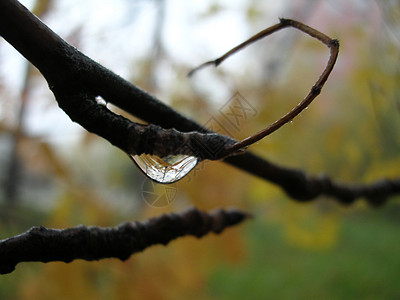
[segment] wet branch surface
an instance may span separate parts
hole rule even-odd
[[[123,261],[129,258],[132,254],[140,252],[149,247],[156,244],[166,245],[171,241],[179,237],[188,236],[194,236],[200,238],[209,233],[219,234],[228,227],[235,226],[251,216],[237,209],[215,210],[206,213],[193,208],[182,212],[167,214],[140,222],[127,222],[115,227],[78,226],[66,229],[48,229],[44,227],[34,227],[22,234],[5,240],[0,240],[0,274],[5,274],[13,272],[16,265],[21,262],[45,262],[60,261],[68,263],[76,259],[83,259],[89,261],[98,260],[106,258],[117,258]]]

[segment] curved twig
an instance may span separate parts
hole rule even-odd
[[[295,28],[319,40],[330,48],[330,56],[326,66],[323,72],[304,99],[288,113],[264,129],[249,137],[244,139],[243,140],[225,148],[223,153],[220,155],[228,156],[241,150],[251,145],[282,127],[282,126],[291,121],[305,109],[309,106],[312,101],[319,95],[323,86],[327,80],[336,62],[339,50],[339,41],[331,38],[317,30],[295,20],[285,19],[281,18],[280,23],[272,26],[260,32],[241,44],[235,47],[220,57],[212,61],[209,61],[203,64],[189,72],[188,76],[192,76],[197,71],[207,66],[212,65],[216,67],[229,57],[254,42],[260,39],[270,35],[284,28],[291,27]]]

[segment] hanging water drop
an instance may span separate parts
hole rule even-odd
[[[180,180],[192,170],[196,166],[198,162],[198,158],[193,156],[183,155],[169,155],[165,157],[161,158],[154,155],[143,154],[139,155],[129,155],[133,160],[142,172],[151,179],[159,183],[165,183],[163,184],[173,183]]]
[[[295,124],[294,123],[293,120],[290,120],[291,125]]]

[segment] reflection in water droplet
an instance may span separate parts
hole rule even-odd
[[[107,106],[107,102],[100,96],[96,96],[95,99],[97,103],[98,104],[103,106]]]
[[[193,156],[183,155],[170,155],[163,158],[154,155],[142,154],[140,155],[130,155],[130,156],[141,170],[150,178],[155,181],[159,183],[172,183],[177,181],[181,179],[186,175],[196,166],[198,162],[198,158]]]

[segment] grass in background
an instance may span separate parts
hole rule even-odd
[[[247,227],[248,247],[248,256],[249,260],[246,264],[233,266],[224,265],[216,268],[210,279],[210,294],[216,299],[394,299],[400,298],[400,241],[399,237],[400,213],[400,205],[393,204],[377,210],[371,209],[353,211],[343,217],[338,242],[330,250],[318,251],[300,249],[288,244],[285,238],[285,234],[279,225],[267,226],[260,219]]]

